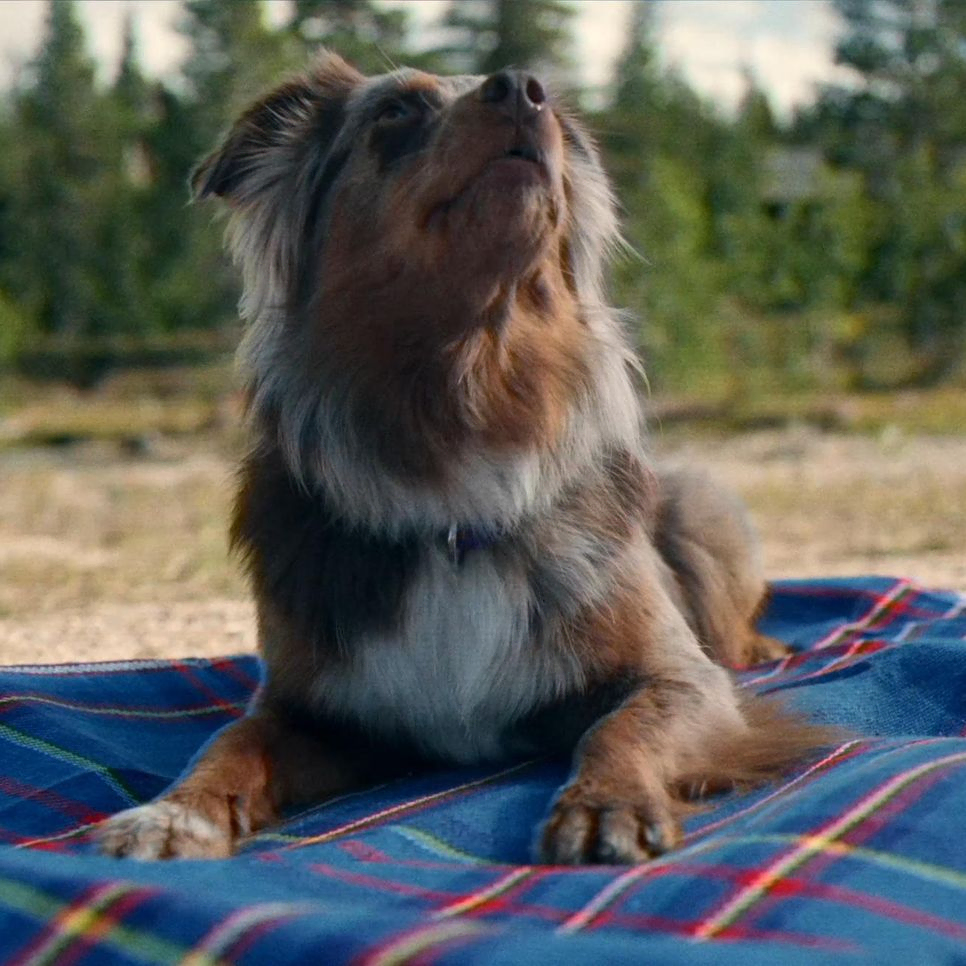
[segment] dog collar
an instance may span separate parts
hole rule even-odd
[[[453,566],[462,565],[466,552],[478,549],[485,549],[493,545],[497,539],[497,534],[478,530],[461,524],[453,523],[444,534],[443,540],[447,555]]]

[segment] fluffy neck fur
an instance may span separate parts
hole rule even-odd
[[[379,367],[338,351],[314,356],[303,329],[273,317],[255,319],[241,355],[249,378],[251,414],[260,443],[281,448],[292,475],[309,489],[321,487],[334,506],[351,522],[392,533],[415,529],[433,533],[455,522],[507,529],[552,503],[561,489],[605,449],[616,445],[638,454],[642,447],[639,406],[631,378],[633,362],[617,323],[608,311],[585,312],[572,322],[577,336],[552,319],[521,312],[505,323],[506,332],[484,326],[430,354],[415,353],[409,364],[392,371],[400,357],[389,358],[383,383],[378,380]]]

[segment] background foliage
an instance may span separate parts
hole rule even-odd
[[[779,388],[866,390],[963,382],[966,324],[966,4],[961,0],[833,0],[843,27],[835,55],[855,76],[851,86],[826,90],[792,118],[778,120],[753,75],[737,114],[727,117],[661,62],[655,39],[656,2],[638,2],[604,105],[589,113],[618,188],[628,241],[639,256],[624,256],[615,269],[614,302],[631,309],[655,388],[732,400]],[[127,364],[162,365],[219,350],[234,340],[237,279],[221,253],[220,232],[208,209],[187,206],[187,174],[237,109],[324,42],[371,72],[395,63],[483,73],[508,63],[536,65],[576,98],[571,6],[559,0],[468,0],[450,5],[438,47],[416,50],[406,10],[385,10],[367,0],[295,0],[290,23],[270,28],[260,2],[185,0],[180,27],[189,44],[179,75],[161,82],[145,78],[139,64],[135,24],[128,23],[122,60],[109,86],[98,85],[73,0],[51,0],[42,44],[16,87],[5,94],[0,111],[0,367],[94,384],[109,370]]]

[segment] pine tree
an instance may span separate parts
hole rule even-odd
[[[299,62],[289,35],[281,31],[272,31],[265,23],[263,0],[185,0],[183,18],[178,28],[188,41],[189,51],[182,67],[182,73],[196,118],[193,134],[199,141],[199,152],[210,146],[222,128],[254,99]]]
[[[633,190],[647,175],[647,165],[641,163],[644,158],[662,151],[661,111],[664,99],[664,76],[658,62],[655,34],[655,2],[647,1],[632,5],[627,40],[615,64],[613,92],[605,126],[608,133],[606,144],[611,172],[621,192]]]
[[[144,140],[152,119],[149,112],[149,86],[142,73],[138,55],[135,22],[130,14],[125,19],[121,59],[115,80],[104,99],[103,122],[99,131],[104,164],[94,189],[96,211],[92,213],[97,232],[92,257],[98,293],[100,327],[108,333],[141,336],[157,329],[161,325],[151,298],[148,256],[153,226],[144,220],[144,199],[152,177]]]
[[[918,379],[938,379],[962,358],[966,320],[960,308],[966,298],[966,203],[962,190],[966,172],[962,151],[966,136],[966,5],[956,0],[834,0],[846,28],[836,50],[837,62],[853,70],[858,85],[827,90],[818,108],[815,123],[831,161],[859,173],[876,211],[868,244],[865,271],[859,288],[868,305],[888,303],[898,307],[903,339],[919,360]]]
[[[99,102],[94,86],[94,65],[85,48],[85,42],[73,0],[49,0],[42,48],[30,66],[24,87],[16,94],[15,107],[20,146],[12,219],[20,231],[19,254],[11,273],[13,293],[43,330],[67,338],[98,329],[98,321],[91,259],[95,234],[92,213],[92,188],[102,167],[98,134]]]
[[[6,104],[0,104],[0,368],[16,360],[19,354],[27,345],[36,328],[35,321],[27,312],[22,302],[14,298],[13,291],[15,287],[22,298],[22,287],[14,285],[17,258],[20,253],[22,233],[16,222],[16,215],[14,210],[19,168],[18,148],[21,143]]]
[[[614,67],[614,91],[611,105],[613,110],[632,116],[648,116],[660,102],[660,89],[662,82],[662,72],[659,66],[655,36],[657,5],[653,0],[644,0],[633,5],[631,9],[627,40]]]
[[[236,277],[222,251],[222,231],[208,206],[189,204],[189,174],[203,152],[211,148],[200,133],[192,134],[197,117],[193,106],[163,83],[158,83],[150,91],[152,122],[145,135],[145,150],[151,177],[141,200],[143,222],[148,228],[145,279],[158,327],[165,331],[209,329],[235,323],[238,292]]]
[[[727,290],[741,300],[743,309],[749,313],[789,307],[787,248],[778,223],[767,218],[763,206],[763,174],[767,156],[778,142],[778,129],[767,96],[750,70],[745,70],[745,88],[733,125],[720,125],[715,138],[710,163],[709,201],[713,214],[713,251],[721,262]]]
[[[743,70],[745,89],[738,106],[737,123],[742,135],[751,139],[758,143],[775,143],[779,138],[779,130],[771,104],[766,92],[761,86],[753,70],[747,67]]]
[[[624,215],[625,236],[640,257],[625,258],[616,269],[617,301],[629,307],[640,322],[640,335],[645,358],[652,362],[655,384],[686,386],[721,363],[721,334],[710,324],[720,293],[716,282],[717,269],[708,251],[713,227],[709,205],[709,144],[717,128],[709,109],[681,78],[661,66],[656,38],[658,3],[634,3],[630,12],[627,40],[615,64],[611,103],[595,121],[602,131],[607,165],[615,179]]]
[[[185,0],[180,30],[188,42],[188,51],[181,70],[185,92],[182,96],[161,85],[155,91],[156,122],[150,136],[149,147],[156,180],[145,205],[156,222],[153,259],[159,302],[167,328],[210,328],[235,319],[239,280],[222,253],[220,226],[214,224],[208,206],[186,207],[188,178],[192,168],[215,143],[237,114],[294,67],[303,65],[291,32],[272,30],[266,25],[262,0]]]
[[[124,20],[122,40],[122,52],[112,92],[117,111],[128,116],[124,120],[126,127],[136,134],[144,124],[144,117],[148,107],[149,87],[141,69],[135,20],[133,14],[128,10]]]

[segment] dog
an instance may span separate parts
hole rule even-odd
[[[405,69],[370,79],[330,52],[247,110],[193,176],[194,196],[227,202],[229,242],[245,277],[241,310],[250,325],[240,351],[253,444],[242,464],[230,538],[250,573],[266,679],[246,716],[218,733],[184,778],[158,800],[112,816],[96,832],[104,853],[139,858],[224,857],[289,809],[430,766],[573,756],[573,770],[537,835],[537,858],[555,864],[643,862],[674,847],[693,799],[776,776],[801,763],[828,739],[822,730],[737,691],[727,668],[781,656],[786,648],[753,629],[766,592],[753,534],[736,500],[698,474],[659,467],[648,453],[633,352],[603,289],[604,267],[619,238],[614,200],[596,148],[581,123],[529,72],[505,69],[488,77],[442,77]]]

